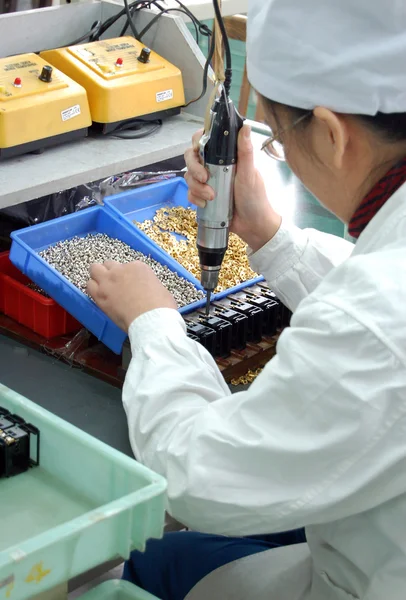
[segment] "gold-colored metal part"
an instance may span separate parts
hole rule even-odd
[[[181,207],[163,208],[158,210],[153,220],[148,220],[141,223],[134,221],[135,224],[193,275],[200,280],[200,266],[198,253],[196,245],[197,231],[196,214],[193,209]],[[219,292],[258,276],[250,267],[246,251],[246,244],[236,235],[231,232],[228,248],[223,261],[219,276],[218,288],[214,292]],[[177,240],[173,233],[179,234],[187,238],[183,240]]]
[[[6,445],[12,445],[16,441],[14,437],[8,435],[7,432],[1,429],[0,430],[0,438],[3,439]]]
[[[231,384],[234,386],[242,385],[246,385],[252,383],[260,373],[263,369],[263,367],[262,367],[255,370],[253,370],[249,369],[247,373],[237,378],[235,378],[231,380]]]

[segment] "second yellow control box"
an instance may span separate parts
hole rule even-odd
[[[185,101],[182,75],[179,69],[131,36],[117,38],[41,52],[42,57],[84,87],[87,92],[93,122],[97,124],[109,124],[102,129],[106,132],[119,124],[141,117],[157,118],[179,112]]]

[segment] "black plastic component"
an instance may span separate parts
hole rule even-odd
[[[221,305],[221,300],[217,305],[212,307],[210,313],[217,316],[221,319],[230,323],[232,336],[231,347],[234,349],[241,350],[246,348],[248,332],[248,317],[245,315],[230,308],[225,307],[219,308]]]
[[[269,299],[278,303],[278,309],[277,326],[279,329],[282,328],[282,317],[284,310],[284,306],[276,296],[276,294],[264,283],[262,282],[250,288],[254,291],[253,292],[257,291],[263,296]]]
[[[272,336],[276,334],[278,326],[279,310],[279,304],[276,300],[270,299],[258,293],[253,292],[251,287],[237,293],[230,297],[236,297],[253,305],[262,308],[264,312],[263,319],[263,334],[266,335]]]
[[[281,328],[289,327],[290,325],[290,321],[293,313],[284,305],[282,305],[281,324]]]
[[[259,294],[267,298],[275,301],[279,303],[280,305],[280,301],[277,298],[275,293],[263,282],[261,282],[246,289],[253,293]]]
[[[243,125],[244,121],[239,114],[232,101],[223,92],[219,98],[217,98],[211,110],[214,114],[212,118],[212,124],[210,132],[210,136],[205,146],[204,153],[204,160],[205,164],[218,165],[228,165],[235,164],[237,159],[237,142],[239,132]]]
[[[14,422],[5,416],[0,415],[0,432],[14,425]]]
[[[221,300],[221,304],[216,302],[212,304],[218,308],[224,310],[224,308],[231,309],[244,315],[248,318],[247,331],[247,341],[256,343],[261,341],[262,337],[262,332],[263,310],[260,308],[246,302],[243,302],[231,296]]]
[[[193,341],[200,342],[199,338],[196,335],[190,334],[188,332],[187,337],[189,338],[193,340]]]
[[[15,414],[10,414],[10,418],[13,419],[14,423],[17,424],[25,424],[25,422],[22,418]]]
[[[150,60],[150,55],[151,51],[149,48],[145,47],[144,47],[138,57],[138,61],[144,64],[147,64]]]
[[[35,466],[39,465],[40,453],[40,434],[39,430],[16,415],[12,415],[5,409],[0,408],[0,421],[2,425],[0,428],[0,477],[8,477],[16,475],[27,470],[31,466]],[[35,458],[31,457],[31,435],[36,438]]]
[[[53,69],[50,65],[45,65],[42,69],[40,76],[39,74],[39,79],[44,82],[49,83],[52,81],[52,77]]]
[[[208,351],[211,355],[215,355],[216,345],[216,333],[213,329],[209,328],[202,324],[193,320],[185,319],[187,328],[188,335],[193,335],[197,337],[199,341]]]
[[[0,465],[1,463],[0,471],[3,476],[9,477],[25,471],[30,467],[30,436],[28,432],[24,430],[21,426],[14,425],[0,433]]]
[[[274,300],[278,301],[280,306],[279,309],[278,327],[282,329],[289,326],[292,313],[276,296],[274,292],[263,282],[262,282],[257,285],[261,290],[261,292],[264,296]]]
[[[216,333],[216,341],[215,356],[223,358],[227,357],[231,354],[232,340],[232,327],[229,322],[213,315],[206,316],[204,311],[198,311],[199,315],[199,321],[207,327],[213,329]]]

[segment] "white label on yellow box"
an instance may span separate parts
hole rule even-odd
[[[158,103],[161,102],[167,101],[173,99],[173,90],[171,89],[157,93],[156,94],[156,100]]]
[[[61,112],[62,121],[66,121],[80,115],[81,113],[80,105],[77,104]]]

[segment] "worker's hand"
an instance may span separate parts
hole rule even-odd
[[[262,177],[254,165],[254,158],[250,126],[244,125],[240,132],[238,140],[238,158],[235,182],[235,207],[234,216],[231,226],[231,230],[241,237],[251,248],[254,252],[267,243],[277,232],[281,223],[281,217],[273,209],[269,202]],[[199,161],[199,141],[203,132],[201,129],[193,137],[193,147],[187,150],[185,154],[185,159],[188,170],[185,177],[189,187],[189,201],[197,206],[204,207],[206,202],[214,200],[214,190],[206,184],[209,174]]]
[[[140,261],[124,264],[117,263],[112,261],[108,261],[103,264],[92,264],[90,271],[91,278],[86,289],[95,302],[123,331],[127,332],[132,322],[138,317],[144,313],[157,308],[177,308],[176,302],[170,293],[162,284],[149,266]]]

